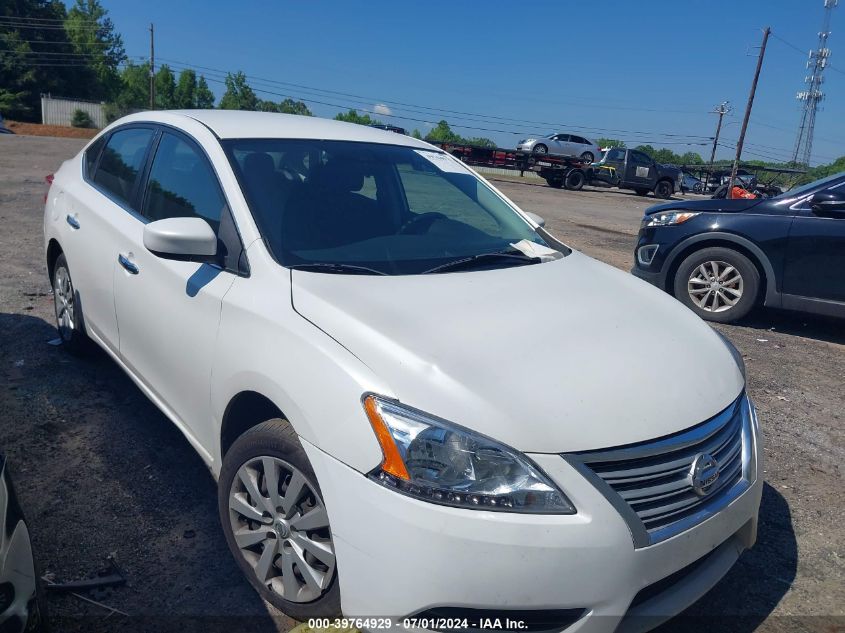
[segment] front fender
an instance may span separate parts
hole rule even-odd
[[[246,391],[257,392],[272,401],[283,413],[300,437],[360,472],[368,472],[382,462],[381,450],[361,404],[363,392],[374,392],[392,396],[389,388],[361,361],[331,337],[295,312],[291,306],[289,272],[280,268],[273,280],[254,275],[249,278],[238,278],[227,294],[222,308],[212,380],[211,401],[214,423],[212,471],[217,475],[221,466],[221,428],[227,406],[237,394]],[[289,282],[285,288],[278,282],[286,277]]]

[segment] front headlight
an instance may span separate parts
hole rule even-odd
[[[668,226],[681,224],[700,214],[700,212],[677,211],[672,211],[661,212],[650,216],[646,216],[641,223],[641,227]]]
[[[381,466],[369,474],[370,478],[385,486],[412,497],[437,504],[463,508],[526,513],[559,514],[575,514],[575,509],[566,497],[537,466],[521,453],[496,441],[420,411],[373,395],[367,395],[363,400],[365,411],[379,441],[384,457]]]
[[[529,139],[525,139],[522,143],[526,144],[535,142],[538,139],[532,138],[527,138]]]

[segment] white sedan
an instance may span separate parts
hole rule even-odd
[[[96,342],[183,433],[218,480],[220,517],[229,547],[247,578],[264,598],[295,619],[344,615],[391,617],[416,628],[443,628],[438,618],[473,627],[489,616],[519,620],[529,629],[613,630],[625,617],[654,624],[680,611],[708,590],[755,540],[762,485],[759,431],[737,351],[695,315],[663,292],[565,246],[482,178],[439,149],[405,136],[352,124],[289,115],[211,110],[137,113],[113,123],[55,174],[43,216],[46,254],[61,338],[72,352]]]

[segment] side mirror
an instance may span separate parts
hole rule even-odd
[[[174,217],[151,222],[145,226],[143,234],[143,243],[148,250],[157,256],[162,258],[205,262],[214,260],[217,254],[217,237],[209,224],[203,219],[196,217]]]
[[[827,191],[819,192],[813,195],[810,200],[810,207],[814,214],[821,216],[832,215],[840,215],[845,214],[845,192],[836,190],[832,191]]]
[[[527,216],[541,228],[545,226],[545,222],[544,218],[532,212],[524,211],[525,215]]]

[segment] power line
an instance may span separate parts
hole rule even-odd
[[[711,136],[691,135],[609,128],[599,128],[554,122],[533,121],[440,108],[406,103],[389,99],[378,98],[312,87],[304,85],[258,77],[253,75],[244,75],[253,83],[285,88],[292,87],[312,93],[321,98],[331,98],[335,96],[345,97],[344,101],[354,100],[363,103],[382,103],[398,111],[405,111],[428,116],[442,116],[447,115],[451,118],[489,125],[516,124],[529,126],[538,125],[549,127],[565,128],[570,127],[602,134],[606,133],[673,138],[696,139],[689,144],[699,144],[698,141],[710,142]],[[209,71],[220,76],[235,74],[230,71],[159,57],[160,60],[178,66],[177,70],[186,68],[194,70]],[[526,133],[490,129],[468,126],[456,126],[486,131],[520,134]],[[393,116],[393,118],[430,123],[434,122],[405,116]],[[356,109],[386,117],[390,115],[372,111],[360,106],[352,106]],[[301,100],[323,104],[319,100],[308,97],[295,97]],[[333,107],[349,108],[348,105],[333,104],[327,104]],[[290,98],[291,94],[280,95]],[[660,143],[665,141],[650,141]],[[474,117],[469,119],[463,117]]]

